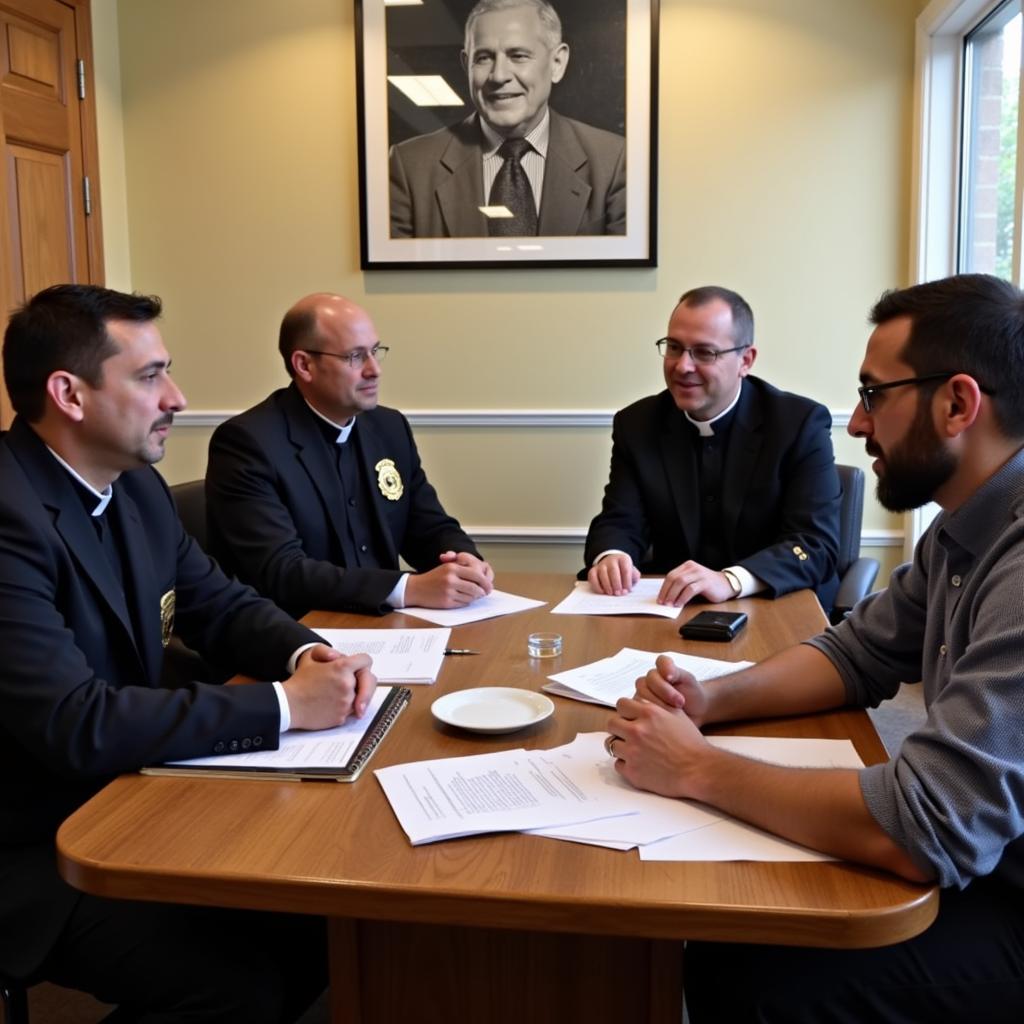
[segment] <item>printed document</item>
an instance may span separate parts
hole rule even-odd
[[[451,630],[446,628],[402,629],[328,629],[316,628],[315,632],[334,648],[346,654],[367,653],[373,658],[372,670],[380,682],[422,683],[427,684],[435,682],[440,671]]]
[[[654,615],[672,619],[677,618],[683,608],[658,604],[656,599],[664,580],[660,579],[641,578],[628,595],[610,596],[596,593],[587,581],[577,582],[572,592],[552,610],[552,614],[601,615],[634,615],[639,614]]]
[[[541,688],[546,692],[587,702],[614,707],[619,698],[634,696],[636,680],[654,667],[659,654],[624,647],[617,654],[586,665],[549,676],[552,681]],[[677,651],[661,652],[669,657],[679,666],[703,681],[751,666],[753,661],[730,662],[688,655]]]
[[[511,831],[572,824],[631,813],[639,806],[636,792],[619,784],[610,759],[601,751],[601,757],[581,756],[569,746],[546,751],[522,749],[405,764],[378,769],[375,773],[400,823],[413,845],[486,832]]]
[[[451,609],[436,609],[414,606],[407,606],[400,610],[404,613],[444,626],[450,627],[514,613],[542,606],[546,602],[515,595],[495,589],[489,594],[464,607]]]

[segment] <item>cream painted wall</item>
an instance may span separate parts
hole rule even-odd
[[[646,270],[531,270],[363,273],[359,271],[353,5],[336,0],[94,0],[98,54],[119,54],[126,184],[106,178],[118,148],[116,101],[101,108],[105,208],[123,189],[129,240],[108,245],[109,280],[122,279],[117,260],[130,260],[131,286],[163,295],[167,307],[165,334],[192,411],[244,409],[285,380],[273,346],[280,314],[296,297],[318,288],[341,291],[367,307],[393,351],[385,369],[384,401],[404,409],[601,409],[610,411],[660,387],[660,365],[650,350],[681,290],[712,281],[739,289],[751,301],[758,319],[759,373],[783,387],[811,394],[840,414],[851,408],[869,304],[886,287],[906,282],[913,26],[921,0],[662,0],[659,187],[660,267]],[[417,430],[426,465],[448,508],[468,526],[584,529],[599,502],[609,459],[607,428],[453,428]],[[203,474],[208,428],[179,428],[164,467],[171,481]],[[577,567],[577,545],[489,548],[500,565]],[[870,502],[864,526],[876,537],[902,526]],[[861,447],[836,430],[837,455],[863,464]],[[116,9],[120,38],[112,38],[111,12]],[[895,561],[898,548],[874,552]]]

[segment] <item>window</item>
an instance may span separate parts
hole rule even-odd
[[[1007,279],[1020,281],[1020,210],[1017,167],[1022,21],[1021,0],[1008,0],[997,7],[964,37],[963,69],[962,160],[957,269],[994,274]]]

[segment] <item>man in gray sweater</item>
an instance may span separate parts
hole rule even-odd
[[[848,951],[692,943],[687,948],[687,1002],[692,1022],[1017,1021],[1024,1003],[1024,474],[1024,293],[1002,280],[982,275],[964,275],[885,294],[872,310],[873,331],[861,368],[861,400],[847,427],[873,457],[880,503],[902,512],[934,500],[943,510],[917,546],[912,563],[895,569],[888,588],[864,600],[843,624],[747,670],[701,685],[665,658],[638,685],[637,699],[620,700],[607,745],[621,775],[640,788],[700,801],[809,847],[944,888],[937,923],[916,939],[876,950]],[[711,722],[804,713],[847,705],[876,706],[907,680],[922,682],[928,718],[888,763],[855,770],[799,770],[766,765],[710,747],[698,730]]]

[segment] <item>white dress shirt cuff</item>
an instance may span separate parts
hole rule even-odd
[[[403,573],[395,587],[386,599],[384,603],[394,609],[400,609],[405,607],[405,594],[409,573]]]
[[[741,586],[740,592],[735,597],[747,597],[766,589],[766,584],[747,570],[741,566],[729,566],[728,571],[735,575]]]
[[[285,691],[283,685],[279,682],[273,682],[272,685],[278,700],[280,713],[280,723],[279,732],[283,735],[290,727],[290,709]]]
[[[627,553],[618,549],[608,549],[608,550],[601,552],[594,560],[591,567],[595,566],[604,558],[609,555],[616,554],[625,555],[629,557]]]

